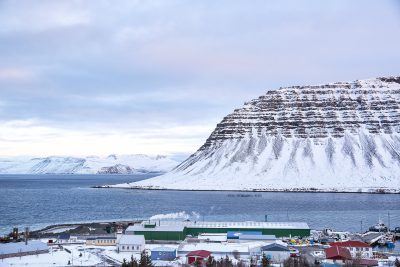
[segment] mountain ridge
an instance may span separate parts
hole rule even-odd
[[[116,185],[112,187],[125,187],[151,189],[277,191],[365,192],[377,192],[400,193],[400,97],[400,75],[348,82],[341,82],[312,86],[290,86],[268,91],[264,95],[245,103],[243,107],[224,117],[203,145],[193,154],[170,172],[164,175],[126,185]]]
[[[0,158],[0,174],[130,174],[153,173],[164,173],[170,170],[180,163],[169,157],[160,155],[150,156],[142,154],[122,155],[111,154],[105,157],[94,156],[82,157],[58,156],[40,157],[28,157]]]

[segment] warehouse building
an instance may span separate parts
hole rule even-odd
[[[292,237],[297,236],[301,237],[310,235],[310,229],[307,223],[299,222],[255,222],[251,221],[247,222],[196,222],[186,221],[182,222],[174,221],[147,221],[140,223],[129,226],[124,233],[126,234],[144,235],[146,240],[184,240],[188,236],[197,236],[204,233],[222,233],[226,234],[229,232],[257,232],[263,235],[274,235],[277,237]]]

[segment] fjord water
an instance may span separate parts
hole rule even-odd
[[[400,226],[400,195],[388,194],[320,193],[277,193],[273,192],[257,193],[250,192],[160,191],[121,189],[97,189],[91,187],[97,185],[122,183],[136,181],[148,178],[153,175],[0,175],[0,234],[9,233],[14,226],[21,227],[29,226],[32,230],[52,224],[77,222],[110,221],[129,219],[147,219],[157,214],[155,218],[172,217],[189,217],[194,220],[237,221],[253,220],[258,221],[264,221],[266,214],[268,221],[305,221],[314,229],[330,228],[346,231],[359,231],[362,224],[363,230],[374,224],[381,218],[386,223],[390,220],[390,227]]]

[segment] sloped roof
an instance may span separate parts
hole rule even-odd
[[[211,254],[211,252],[206,250],[195,250],[197,251],[192,251],[190,252],[186,255],[187,257],[196,256],[200,257],[205,258],[209,257]]]
[[[348,249],[338,246],[332,246],[332,247],[325,249],[326,257],[326,259],[343,259],[348,260],[346,259],[351,259],[351,255]]]
[[[350,247],[371,247],[368,244],[361,241],[350,240],[352,241],[336,242],[330,243],[330,246]]]
[[[122,235],[119,240],[118,243],[122,245],[143,244],[145,244],[145,239],[143,235],[134,235],[128,234],[130,235],[124,234],[126,235]]]
[[[274,244],[271,244],[261,247],[261,251],[285,251],[289,252],[290,250],[290,249],[282,245],[276,243],[272,243]]]

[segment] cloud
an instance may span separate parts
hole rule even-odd
[[[189,2],[180,0],[128,1],[54,1],[50,0],[30,1],[7,1],[0,1],[0,117],[6,125],[2,135],[3,141],[0,153],[18,154],[27,151],[56,154],[77,154],[112,153],[129,150],[133,153],[195,151],[208,136],[214,127],[223,117],[248,100],[255,98],[269,90],[288,85],[311,84],[398,74],[400,58],[400,36],[396,33],[400,25],[399,5],[393,1],[302,0],[266,1],[203,1]],[[19,128],[12,123],[20,121],[35,123]]]
[[[0,123],[0,149],[3,155],[9,156],[28,155],[40,156],[47,155],[73,155],[86,156],[90,154],[107,155],[111,152],[119,154],[132,154],[132,153],[177,155],[182,154],[188,155],[197,149],[204,141],[202,137],[212,130],[209,127],[200,125],[192,125],[172,127],[168,126],[161,127],[157,129],[150,128],[130,129],[131,130],[102,129],[84,130],[55,127],[48,125],[44,122],[37,119],[31,119],[29,120],[22,120],[8,121]]]
[[[3,81],[26,81],[35,79],[37,75],[33,70],[26,69],[22,68],[7,67],[1,68],[0,66],[0,82]]]

